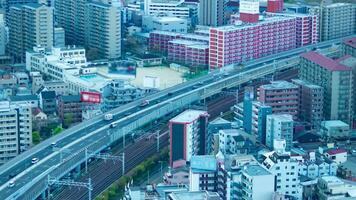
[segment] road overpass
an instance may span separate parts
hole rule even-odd
[[[24,199],[32,200],[43,194],[47,186],[47,179],[48,175],[59,179],[64,176],[84,162],[92,155],[101,151],[114,142],[138,128],[150,122],[165,116],[171,113],[180,111],[188,105],[219,93],[225,89],[231,88],[278,71],[280,71],[298,66],[299,60],[298,54],[316,48],[325,49],[329,52],[336,52],[337,50],[331,46],[338,44],[341,40],[330,41],[292,50],[276,55],[266,57],[244,63],[244,69],[237,69],[239,65],[227,67],[222,70],[213,71],[205,76],[173,87],[156,93],[144,98],[145,100],[149,100],[150,104],[145,107],[139,107],[144,99],[140,99],[115,109],[109,112],[113,114],[114,119],[110,121],[105,121],[102,115],[93,118],[69,129],[60,134],[45,141],[27,151],[0,167],[0,196],[4,199]],[[10,181],[9,176],[12,172],[17,175],[12,179],[16,182],[14,187],[7,187]],[[31,166],[31,160],[34,156],[41,160],[37,163]],[[119,125],[113,129],[109,127],[111,122],[115,122]],[[53,149],[51,144],[56,141],[58,149]]]

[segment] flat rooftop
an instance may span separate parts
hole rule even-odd
[[[298,79],[292,79],[292,82],[297,84],[305,86],[309,88],[318,89],[322,89],[322,87],[318,85],[316,85],[310,82],[304,80]]]
[[[193,172],[199,173],[200,172],[205,172],[216,171],[217,167],[216,160],[215,156],[211,155],[204,155],[200,156],[192,156],[190,165]]]
[[[170,120],[170,122],[179,123],[190,123],[196,120],[202,115],[206,115],[208,114],[207,111],[195,110],[187,110]]]
[[[211,28],[220,31],[232,31],[244,29],[251,27],[262,26],[260,25],[268,24],[281,21],[289,20],[294,19],[294,17],[286,16],[271,16],[273,17],[269,17],[261,18],[263,19],[256,23],[243,23],[243,22],[239,24],[223,26],[214,28]]]
[[[342,121],[338,120],[327,120],[329,121],[324,121],[320,124],[323,126],[328,128],[331,127],[349,127],[349,125]]]
[[[170,194],[171,199],[176,200],[204,200],[208,199],[206,197],[208,196],[212,198],[213,197],[219,198],[217,197],[219,197],[217,193],[210,192],[204,191],[198,191],[196,192],[175,192]]]
[[[287,89],[285,88],[292,89],[298,89],[298,86],[294,84],[287,81],[271,81],[271,83],[269,84],[263,85],[260,87],[266,90],[281,89]]]
[[[263,167],[259,165],[248,165],[244,170],[244,172],[250,176],[260,176],[271,175],[271,173]]]
[[[269,115],[266,117],[270,117],[278,121],[283,122],[288,122],[293,121],[293,116],[289,114],[273,114]]]

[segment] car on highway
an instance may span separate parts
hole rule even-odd
[[[51,145],[53,147],[55,147],[57,145],[56,142],[52,142]]]
[[[168,92],[167,94],[168,96],[172,96],[174,94],[172,92]]]
[[[147,100],[143,100],[141,104],[140,103],[140,107],[144,107],[148,105],[149,105],[149,101]]]
[[[31,163],[33,164],[35,164],[40,161],[39,160],[38,158],[32,158]]]
[[[118,123],[116,122],[114,122],[110,124],[110,128],[114,128],[117,127]]]
[[[352,150],[351,151],[351,155],[356,156],[356,150],[354,149]]]
[[[9,182],[8,187],[11,188],[15,186],[15,182],[16,181],[12,180],[10,181]]]

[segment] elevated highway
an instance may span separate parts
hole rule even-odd
[[[239,69],[239,65],[227,67],[222,70],[216,70],[203,77],[190,81],[156,93],[125,105],[108,112],[113,114],[113,120],[109,121],[104,120],[103,115],[97,116],[90,120],[84,122],[65,131],[61,134],[53,137],[43,142],[17,157],[0,167],[0,197],[7,200],[14,199],[19,199],[32,200],[44,193],[47,187],[47,179],[48,175],[59,179],[67,174],[72,170],[78,167],[88,159],[91,155],[99,152],[106,148],[111,144],[136,129],[150,122],[165,116],[173,112],[179,112],[188,105],[212,96],[224,90],[276,72],[281,71],[298,66],[300,53],[317,48],[327,53],[337,53],[337,49],[333,47],[342,41],[338,39],[288,51],[279,54],[266,57],[245,63],[243,69]],[[15,181],[15,185],[8,188],[10,177],[14,172],[16,176],[10,180]],[[31,166],[31,159],[36,157],[41,160],[37,163]],[[147,100],[151,103],[144,107],[139,106],[143,100]],[[56,142],[58,148],[54,150],[50,144]],[[110,124],[114,122],[117,124],[116,128],[110,128]]]

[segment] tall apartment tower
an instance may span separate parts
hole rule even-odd
[[[0,151],[0,165],[5,163],[9,160],[15,157],[22,152],[30,148],[32,144],[32,120],[31,107],[28,105],[10,105],[10,101],[4,101],[0,103],[0,115],[1,121],[0,123],[2,127],[0,131],[0,138],[2,147]]]
[[[200,25],[217,27],[217,26],[221,26],[225,24],[225,15],[224,17],[225,9],[225,1],[223,0],[201,0],[199,3],[199,23]]]
[[[240,3],[239,9],[240,16],[240,20],[244,22],[251,23],[257,23],[259,19],[259,0],[241,0]]]
[[[267,105],[271,106],[274,114],[291,114],[296,120],[299,113],[299,87],[292,83],[285,81],[272,81],[271,84],[264,85],[260,86],[259,95],[258,100]]]
[[[207,136],[208,114],[206,111],[192,110],[187,110],[182,113],[169,121],[170,137],[170,165],[174,167],[180,165],[180,162],[189,162],[193,155],[205,155]]]
[[[266,144],[269,148],[273,149],[274,147],[274,140],[285,140],[286,142],[286,148],[285,148],[288,152],[292,148],[293,134],[293,119],[292,115],[286,114],[273,114],[267,116],[266,125]]]
[[[31,3],[33,4],[29,4],[18,6],[14,6],[10,8],[9,17],[9,50],[10,56],[12,56],[15,62],[25,62],[25,55],[27,50],[32,50],[34,46],[39,46],[43,47],[48,50],[52,49],[53,43],[53,8],[45,6],[46,5]]]
[[[324,118],[327,120],[340,120],[350,125],[352,116],[352,103],[355,98],[353,93],[352,68],[341,63],[342,59],[334,60],[312,51],[301,55],[300,71],[299,76],[300,79],[305,80],[318,85],[324,88]]]
[[[66,40],[66,44],[71,45],[85,45],[85,12],[86,4],[89,0],[55,0],[54,4],[55,12],[55,20],[59,27],[64,28],[65,32]]]
[[[324,97],[323,92],[324,94],[324,89],[320,86],[311,83],[307,81],[305,81],[298,79],[293,79],[292,82],[297,85],[299,86],[299,116],[298,118],[303,121],[310,123],[312,129],[315,130],[319,130],[321,122],[323,119],[323,111]]]
[[[1,12],[0,13],[0,56],[5,55],[6,46],[7,42],[7,28],[5,22],[5,13]]]
[[[309,12],[313,14],[319,14],[320,28],[319,34],[320,36],[320,41],[324,41],[343,37],[349,35],[356,34],[356,4],[352,3],[335,3],[333,4],[329,4],[325,5],[323,4],[319,7],[310,8]]]
[[[86,47],[90,49],[97,49],[99,54],[100,58],[112,59],[116,59],[121,57],[121,10],[120,5],[116,2],[112,2],[109,0],[103,0],[99,1],[93,1],[86,4],[85,19],[85,39]]]

